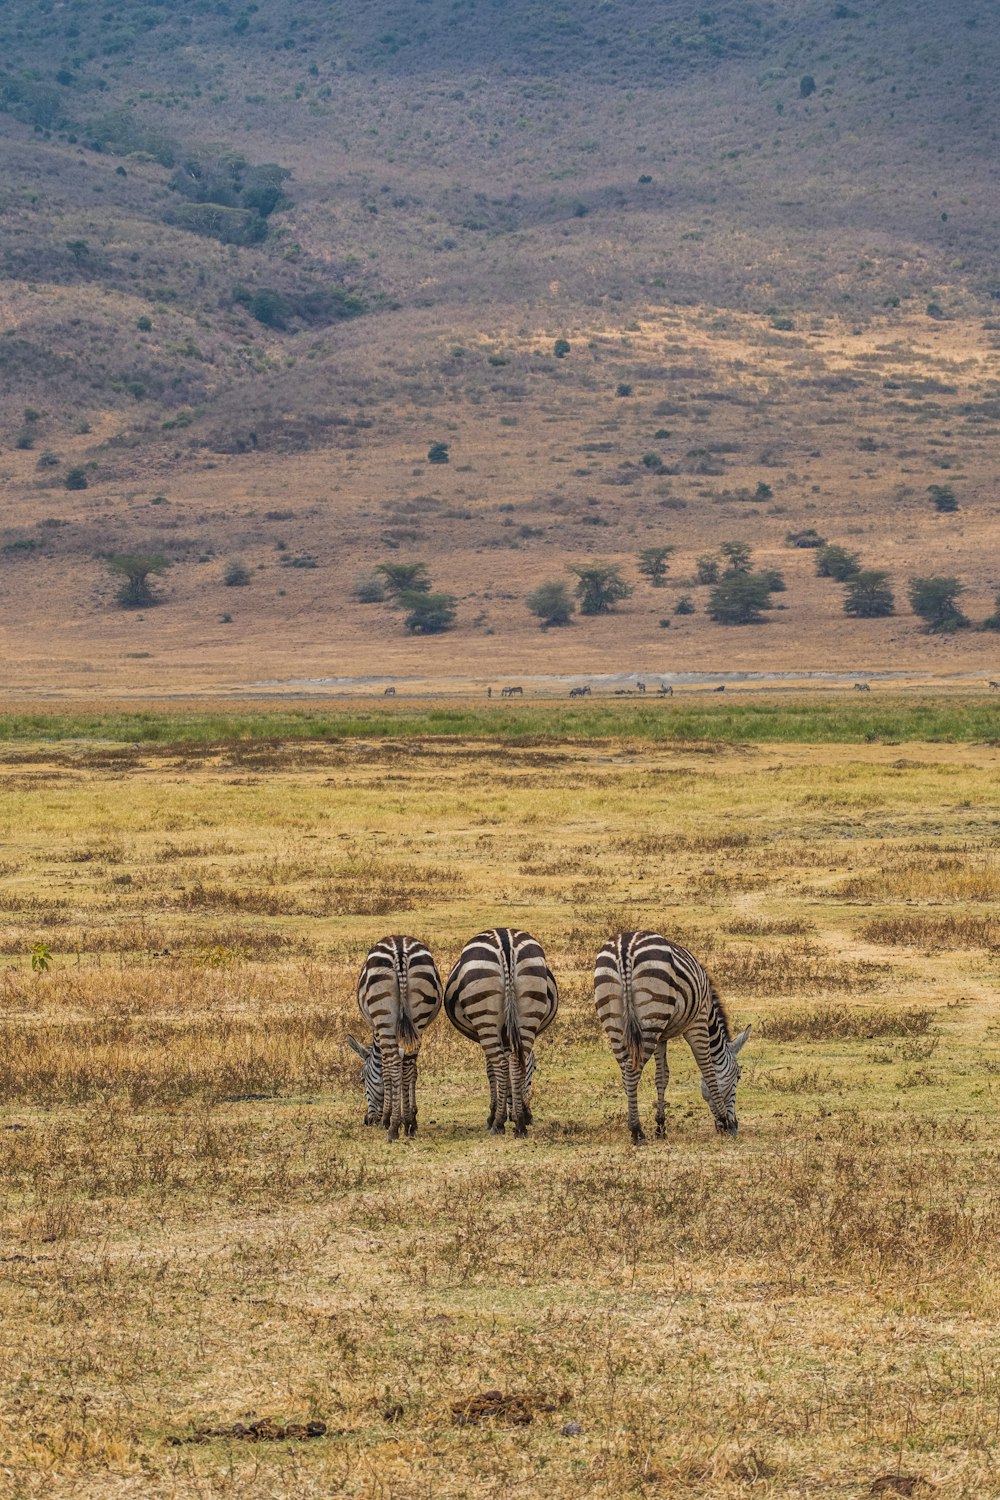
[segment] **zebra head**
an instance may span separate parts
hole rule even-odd
[[[736,1090],[742,1070],[738,1060],[738,1055],[748,1040],[752,1028],[748,1025],[740,1034],[730,1041],[724,1042],[722,1049],[713,1055],[714,1069],[714,1086],[710,1087],[703,1074],[701,1081],[701,1092],[712,1111],[717,1129],[720,1133],[735,1135],[738,1131],[738,1123],[735,1106]]]
[[[364,1124],[369,1125],[381,1122],[384,1109],[384,1088],[381,1052],[377,1038],[373,1040],[371,1047],[365,1047],[352,1036],[348,1035],[347,1040],[349,1046],[362,1059],[362,1081],[366,1096],[367,1110]]]

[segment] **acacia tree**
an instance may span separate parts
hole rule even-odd
[[[895,611],[894,595],[888,583],[889,574],[886,570],[868,569],[859,571],[846,581],[844,613],[859,618],[873,618],[892,616]]]
[[[567,584],[560,580],[548,580],[540,585],[527,596],[526,603],[529,611],[538,618],[543,628],[569,625],[576,607],[572,598]]]
[[[611,611],[616,603],[629,597],[632,592],[631,586],[623,579],[617,566],[606,561],[573,566],[568,569],[578,580],[575,591],[583,615],[593,615]]]
[[[452,628],[455,622],[457,601],[454,595],[444,592],[434,593],[423,590],[407,590],[400,594],[399,601],[407,611],[405,622],[406,628],[413,633],[427,634],[444,632]]]
[[[124,579],[117,592],[116,599],[120,607],[128,609],[150,607],[160,602],[149,583],[149,575],[154,574],[163,575],[170,565],[169,560],[159,554],[120,554],[112,557],[109,564],[111,571]]]
[[[747,571],[727,571],[709,595],[708,613],[716,622],[728,625],[759,624],[765,622],[763,612],[771,607],[772,581],[766,573]]]
[[[727,571],[738,573],[750,573],[752,562],[752,548],[748,543],[737,541],[728,541],[721,545],[720,551],[727,560]]]
[[[653,587],[662,587],[667,575],[670,555],[676,550],[672,544],[644,548],[639,554],[638,569],[648,580]]]
[[[431,582],[427,566],[424,562],[381,563],[374,570],[385,578],[387,588],[397,602],[402,602],[403,593],[426,593],[430,591]]]
[[[821,547],[816,554],[816,577],[828,577],[840,582],[844,582],[855,576],[860,571],[860,560],[858,555],[837,544],[829,544]]]
[[[908,598],[913,610],[925,620],[926,633],[950,633],[969,626],[969,620],[956,605],[956,598],[965,589],[957,578],[943,576],[931,576],[920,578],[911,578],[908,587]]]

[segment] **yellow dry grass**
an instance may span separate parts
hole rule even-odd
[[[993,854],[996,755],[985,746],[879,747],[678,748],[618,742],[534,747],[396,742],[142,751],[4,752],[0,842],[0,1493],[26,1497],[279,1497],[682,1496],[984,1496],[998,1493],[998,1166],[996,949],[991,928],[967,922]],[[562,1012],[541,1046],[529,1141],[485,1137],[486,1083],[479,1055],[440,1018],[421,1052],[419,1137],[393,1146],[362,1126],[363,1100],[345,1034],[359,1031],[352,984],[368,942],[390,929],[424,935],[446,969],[472,931],[501,920],[529,926],[543,940],[562,988]],[[608,930],[636,922],[686,940],[714,973],[735,1021],[756,1023],[741,1087],[739,1140],[717,1139],[686,1049],[674,1049],[666,1144],[629,1146],[618,1074],[593,1015],[588,967]],[[325,1437],[255,1442],[203,1431],[261,1419],[326,1422]],[[452,1409],[491,1389],[510,1399],[482,1421],[461,1425]],[[954,921],[960,949],[895,924]],[[30,948],[51,948],[49,972],[31,973]]]

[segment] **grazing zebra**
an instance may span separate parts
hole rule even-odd
[[[749,1026],[733,1040],[725,1010],[705,969],[689,951],[651,931],[619,933],[601,948],[595,964],[595,1004],[621,1071],[628,1102],[628,1122],[634,1144],[644,1140],[637,1103],[638,1080],[649,1057],[656,1056],[656,1136],[665,1136],[665,1090],[669,1075],[666,1056],[667,1039],[684,1035],[701,1070],[701,1093],[711,1109],[719,1132],[735,1134],[738,1128],[735,1106],[736,1087],[741,1071],[737,1058],[751,1031]]]
[[[591,687],[587,685],[573,687],[570,691],[569,695],[571,698],[591,695]]]
[[[658,694],[661,696],[673,696],[673,686],[668,684],[660,683],[658,690]]]
[[[551,1024],[558,1007],[558,989],[540,944],[529,934],[518,929],[500,928],[482,932],[466,944],[446,983],[444,1000],[447,1016],[462,1034],[481,1045],[485,1053],[490,1092],[490,1112],[487,1124],[492,1134],[503,1134],[509,1110],[516,1136],[525,1136],[530,1117],[526,1099],[534,1069],[533,1047],[538,1036]]]
[[[996,691],[1000,690],[1000,681],[990,680],[988,685],[990,691]]]
[[[866,692],[870,692],[870,685],[866,682],[856,682],[852,685],[855,691]]]
[[[408,1136],[416,1135],[416,1091],[417,1061],[421,1034],[436,1016],[443,1000],[442,983],[429,949],[413,937],[396,935],[381,939],[369,951],[358,980],[358,1005],[363,1017],[373,1028],[373,1042],[367,1049],[350,1037],[347,1041],[363,1060],[362,1076],[367,1100],[366,1125],[380,1121],[387,1128],[389,1140],[397,1139],[401,1122]]]
[[[504,686],[501,691],[501,697],[508,698],[515,696],[523,696],[523,687],[519,686]]]
[[[646,685],[644,681],[637,681],[636,686],[636,690],[641,694],[645,694],[646,689]]]
[[[396,690],[394,686],[387,686],[384,690],[384,696],[395,696]]]

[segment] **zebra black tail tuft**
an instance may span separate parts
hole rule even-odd
[[[397,1041],[400,1053],[404,1058],[416,1056],[419,1049],[419,1037],[408,1015],[403,1011],[400,1015],[397,1027]]]

